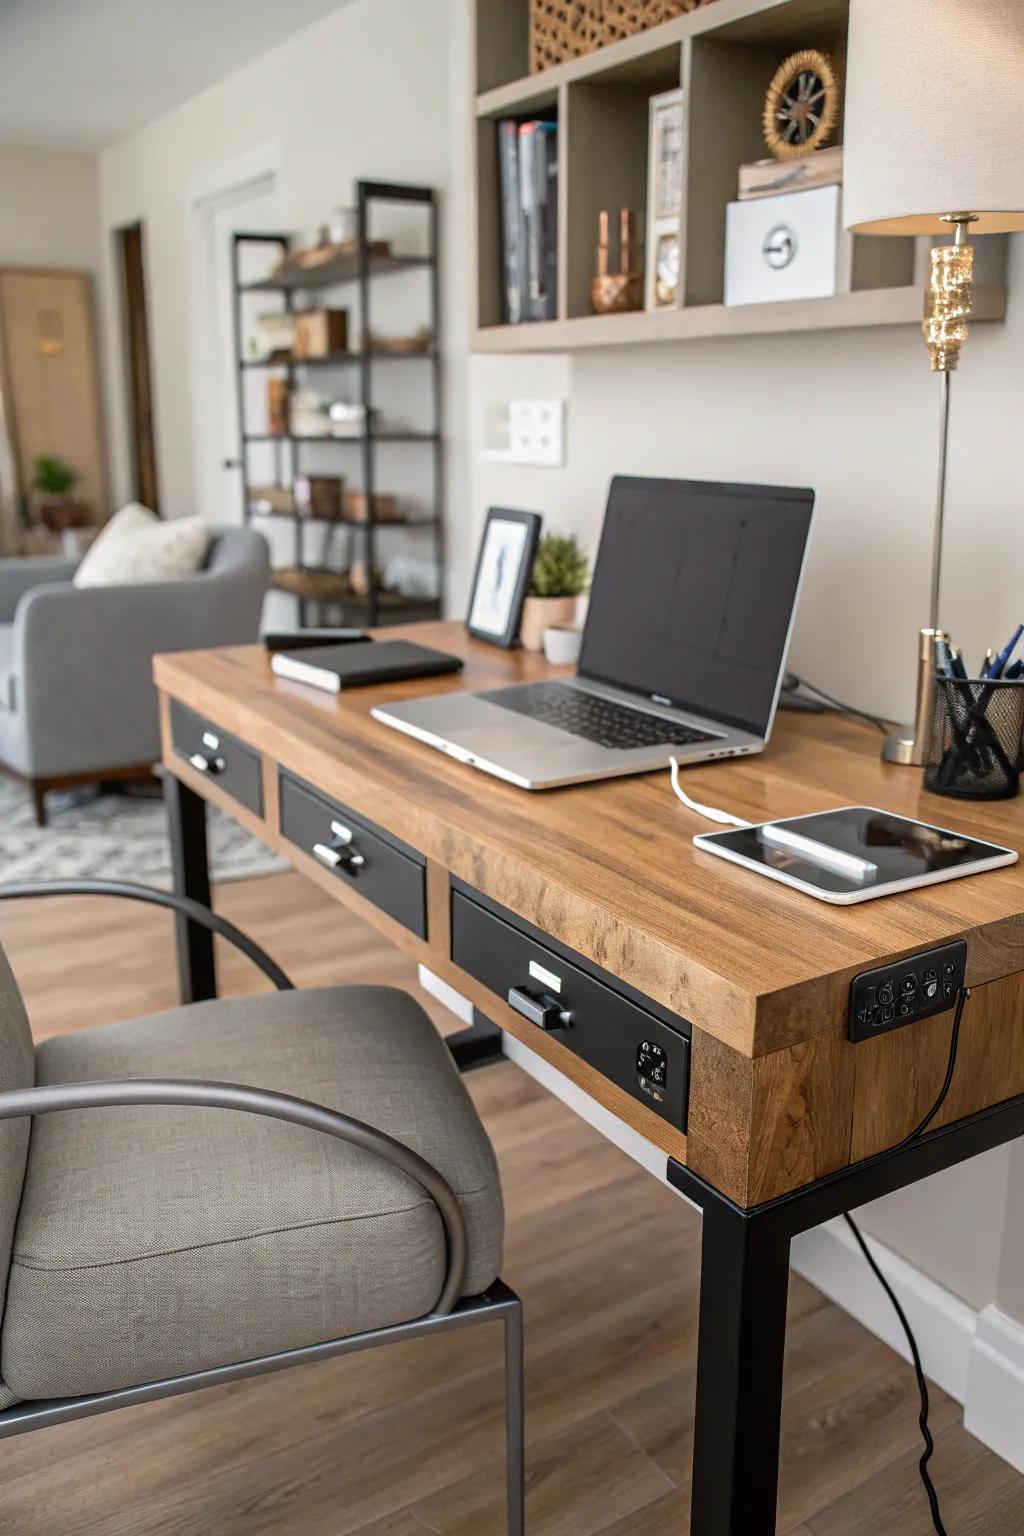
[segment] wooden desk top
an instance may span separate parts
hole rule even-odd
[[[1024,968],[1024,864],[848,908],[829,906],[694,850],[692,836],[710,825],[674,799],[666,772],[542,792],[528,793],[466,767],[370,719],[368,711],[377,702],[538,678],[553,672],[540,656],[499,650],[469,639],[458,623],[438,623],[386,631],[461,654],[468,664],[460,677],[352,691],[336,699],[274,677],[259,646],[157,657],[157,685],[420,849],[425,855],[746,1056],[756,1057],[845,1029],[849,983],[856,972],[926,946],[963,936],[969,943],[969,983],[989,981]],[[926,794],[920,771],[883,764],[876,730],[838,717],[782,714],[766,754],[686,771],[688,793],[754,821],[863,802],[1012,846],[1024,845],[1024,811],[1021,800],[970,805]]]

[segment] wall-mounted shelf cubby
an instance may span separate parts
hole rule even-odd
[[[724,302],[726,211],[736,198],[739,166],[767,156],[760,119],[766,88],[777,66],[796,49],[819,48],[831,53],[842,71],[848,24],[849,0],[716,0],[665,24],[534,75],[529,74],[529,0],[476,0],[476,263],[474,351],[491,353],[565,351],[611,345],[920,323],[927,253],[921,241],[840,234],[836,292],[829,297],[730,305]],[[680,278],[674,308],[596,316],[590,302],[600,210],[628,207],[642,213],[647,203],[649,98],[680,86],[683,90],[683,188],[680,221]],[[558,273],[556,318],[515,324],[503,323],[502,200],[497,124],[536,116],[558,121]],[[1005,240],[980,241],[974,320],[1005,318]]]

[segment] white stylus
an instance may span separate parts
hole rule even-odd
[[[793,831],[777,823],[766,823],[757,830],[762,841],[805,858],[815,864],[851,879],[862,881],[877,873],[877,865],[870,861],[842,851]]]

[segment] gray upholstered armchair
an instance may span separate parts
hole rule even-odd
[[[31,783],[39,825],[44,824],[46,791],[95,780],[141,777],[159,757],[158,713],[151,673],[154,653],[250,642],[258,637],[262,603],[270,575],[266,541],[253,530],[221,530],[211,541],[204,568],[193,576],[148,585],[76,588],[71,583],[76,563],[57,559],[0,560],[0,764]]]
[[[105,882],[0,887],[0,900],[54,894],[117,895],[169,906],[238,945],[279,988],[275,993],[193,1004],[150,1018],[49,1039],[34,1051],[22,998],[0,948],[0,1438],[254,1374],[483,1322],[501,1321],[505,1329],[508,1531],[523,1536],[523,1338],[520,1300],[498,1280],[504,1225],[499,1173],[492,1148],[447,1047],[415,1000],[391,988],[352,986],[298,992],[266,954],[217,913],[174,894]]]

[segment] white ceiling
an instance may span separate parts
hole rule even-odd
[[[0,0],[0,142],[92,152],[125,136],[238,69],[242,65],[349,0]]]

